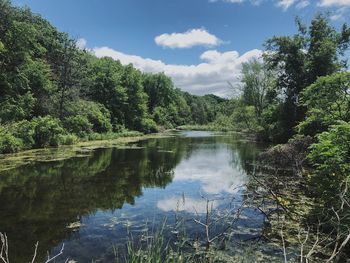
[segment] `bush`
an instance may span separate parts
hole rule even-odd
[[[64,129],[62,128],[59,120],[55,118],[48,116],[44,117],[40,117],[33,119],[34,125],[35,125],[33,137],[35,142],[35,146],[38,147],[57,146],[60,144],[60,140],[65,133]]]
[[[311,146],[311,151],[308,157],[315,169],[312,175],[312,180],[323,198],[327,202],[335,202],[339,201],[339,196],[346,186],[346,185],[350,179],[350,123],[341,121],[336,125],[332,126],[330,130],[322,133],[318,137],[318,142]]]
[[[76,115],[78,116],[72,116],[68,117],[64,120],[64,124],[68,131],[75,134],[80,137],[84,137],[88,134],[92,132],[93,125],[91,124],[86,116],[80,115]]]
[[[157,125],[156,124],[152,119],[146,118],[144,119],[142,119],[141,124],[141,131],[145,133],[153,133],[158,131]]]
[[[79,100],[70,105],[67,109],[67,115],[64,125],[66,129],[77,134],[81,136],[80,132],[86,133],[90,133],[94,132],[101,133],[109,133],[112,129],[110,112],[101,104],[91,101]]]
[[[254,108],[253,106],[240,106],[242,107],[237,107],[234,111],[232,115],[233,123],[233,128],[237,130],[256,131],[257,131],[259,127],[258,126],[257,119],[255,115]]]
[[[23,144],[21,140],[15,137],[11,134],[7,133],[0,133],[0,153],[13,153],[18,151],[22,149],[23,148]]]
[[[301,94],[301,100],[302,104],[307,110],[305,120],[300,123],[297,127],[299,133],[313,136],[327,130],[331,125],[335,124],[339,120],[350,122],[350,96],[349,92],[350,86],[350,72],[344,72],[335,74],[329,76],[319,77],[316,82],[305,89]]]
[[[13,136],[19,139],[23,142],[23,145],[24,149],[30,149],[35,145],[34,136],[33,138],[34,134],[35,122],[31,121],[24,120],[16,123],[11,123],[13,124],[9,125],[8,130]]]

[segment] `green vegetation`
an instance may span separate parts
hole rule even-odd
[[[9,0],[0,0],[0,141],[0,153],[9,153],[26,149],[71,144],[81,140],[116,137],[127,130],[151,133],[185,124],[207,124],[216,118],[218,105],[227,101],[212,95],[200,97],[183,92],[174,87],[171,79],[162,73],[156,74],[144,74],[130,65],[124,66],[119,62],[107,57],[97,58],[88,51],[79,49],[75,41],[66,34],[58,31],[44,19],[25,8],[13,7]]]
[[[297,133],[314,136],[318,133],[324,131],[338,120],[350,121],[348,110],[349,104],[349,73],[344,72],[347,68],[347,61],[344,55],[349,46],[350,30],[345,24],[339,32],[331,26],[327,16],[318,13],[309,26],[305,26],[297,19],[298,32],[293,36],[276,36],[266,41],[265,45],[266,49],[262,60],[252,60],[244,64],[242,68],[242,86],[232,88],[240,90],[240,95],[222,104],[226,108],[216,115],[213,126],[225,127],[232,130],[245,130],[251,132],[255,132],[260,140],[276,143],[285,143]]]
[[[98,58],[86,50],[79,49],[75,40],[57,30],[44,19],[25,8],[13,7],[9,0],[0,0],[0,153],[10,153],[29,149],[74,144],[79,141],[96,140],[108,140],[130,135],[138,135],[171,128],[219,130],[224,131],[234,130],[254,134],[258,140],[273,143],[288,143],[276,147],[269,152],[271,156],[298,172],[298,176],[307,174],[307,189],[319,200],[312,213],[321,224],[314,228],[335,236],[337,244],[350,241],[350,235],[344,235],[343,229],[348,229],[349,205],[348,185],[350,178],[350,78],[346,56],[350,43],[350,29],[344,24],[340,31],[331,26],[328,17],[322,14],[316,15],[308,27],[297,19],[298,32],[292,36],[276,36],[266,41],[264,54],[261,60],[252,60],[242,65],[242,76],[240,89],[240,95],[228,100],[213,95],[195,96],[177,89],[169,77],[162,73],[155,74],[145,73],[107,57]],[[138,167],[131,167],[134,173],[144,171],[146,161]],[[78,163],[81,170],[91,171],[91,166]],[[141,254],[132,255],[137,263],[145,257]],[[141,194],[139,187],[130,191],[135,197]],[[151,243],[151,253],[160,253],[161,246],[154,250]],[[112,193],[118,194],[122,186],[117,185]],[[339,255],[346,244],[334,249]],[[62,167],[68,170],[73,163],[67,162]],[[159,185],[152,176],[149,185]],[[95,194],[95,188],[83,190],[92,192],[91,197]],[[105,169],[105,163],[101,161],[101,170]],[[129,197],[129,202],[133,203],[133,197]],[[106,156],[106,163],[111,158]],[[60,209],[52,209],[57,213]],[[144,174],[145,178],[152,175]]]

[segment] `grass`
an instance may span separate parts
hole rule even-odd
[[[126,247],[127,247],[126,255],[122,262],[135,263],[185,263],[196,262],[200,263],[209,262],[213,263],[218,262],[225,262],[220,260],[214,250],[202,250],[190,245],[190,240],[185,234],[175,240],[170,240],[165,238],[165,234],[166,220],[159,229],[154,232],[145,231],[140,238],[135,238],[129,231],[129,236]]]

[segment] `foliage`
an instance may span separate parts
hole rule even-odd
[[[257,131],[258,127],[257,119],[256,118],[254,106],[240,106],[242,107],[237,107],[234,111],[232,115],[232,117],[234,129],[243,130],[253,131]]]
[[[345,51],[348,47],[350,42],[350,30],[345,24],[339,32],[331,26],[327,16],[319,14],[311,21],[311,25],[308,28],[297,19],[298,33],[292,37],[288,36],[279,36],[269,39],[266,43],[266,47],[265,60],[269,68],[276,71],[278,77],[277,82],[277,88],[280,94],[281,116],[276,122],[276,126],[283,131],[280,141],[285,143],[293,134],[293,128],[304,118],[305,112],[304,106],[299,104],[299,100],[301,92],[315,81],[318,77],[332,74],[346,68],[346,61],[342,59]]]
[[[16,152],[22,148],[22,141],[11,134],[2,131],[1,133],[0,131],[0,152],[3,153],[12,153]]]
[[[65,134],[65,132],[60,123],[58,119],[50,117],[51,116],[47,116],[45,117],[40,117],[33,119],[34,125],[34,132],[33,136],[35,143],[35,147],[37,147],[58,146],[60,143],[60,136]]]
[[[151,119],[149,118],[144,118],[143,120],[142,118],[141,124],[141,128],[140,130],[145,133],[153,133],[158,131],[156,123]]]
[[[36,100],[30,92],[27,92],[27,93],[21,96],[21,95],[14,97],[10,97],[0,102],[0,122],[5,123],[7,123],[13,121],[17,121],[25,119],[30,118],[32,112],[35,104]]]
[[[12,128],[10,132],[16,138],[22,140],[23,144],[20,148],[27,149],[44,146],[57,145],[61,143],[59,138],[65,137],[70,143],[76,140],[68,133],[85,138],[99,137],[95,133],[105,134],[118,133],[122,132],[126,129],[149,133],[157,131],[159,126],[165,128],[171,128],[189,123],[194,124],[207,124],[214,120],[219,108],[226,100],[213,96],[195,96],[181,91],[175,87],[171,79],[162,73],[154,74],[142,73],[132,65],[123,65],[118,61],[106,57],[98,58],[88,51],[79,49],[75,40],[65,33],[60,32],[41,17],[32,13],[28,8],[14,7],[8,0],[0,0],[0,125],[9,124]],[[52,116],[46,125],[40,120],[46,116]],[[19,146],[13,149],[18,150]]]
[[[319,78],[316,82],[305,89],[302,93],[302,101],[303,105],[307,110],[305,120],[298,125],[299,133],[314,135],[327,130],[330,125],[334,124],[339,120],[350,122],[350,72],[340,73],[329,76]]]
[[[83,137],[92,132],[92,128],[93,126],[89,121],[87,117],[83,115],[78,115],[74,116],[70,116],[68,117],[64,120],[65,126],[69,127],[67,129],[68,131],[77,135],[80,137]]]
[[[274,81],[273,72],[268,70],[264,64],[259,62],[255,59],[243,64],[242,70],[243,78],[242,76],[243,90],[242,99],[246,105],[250,105],[254,107],[256,117],[259,123],[261,123],[261,119],[263,112],[267,106],[268,102],[268,94],[274,86]]]
[[[318,136],[318,142],[311,146],[311,150],[308,157],[315,169],[312,174],[312,178],[318,191],[321,195],[326,203],[336,203],[340,201],[340,196],[346,189],[350,179],[350,122],[339,121],[339,123],[331,127],[329,131],[325,131]]]
[[[68,115],[63,121],[67,130],[82,136],[85,134],[93,132],[106,133],[112,130],[111,118],[110,113],[103,105],[92,101],[78,100],[69,105],[66,109]],[[81,130],[79,130],[79,123],[81,123]],[[74,126],[75,122],[78,126]]]

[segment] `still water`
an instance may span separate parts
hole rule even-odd
[[[90,262],[94,260],[101,262],[111,262],[115,257],[115,250],[123,251],[129,234],[136,236],[147,228],[155,229],[162,224],[166,225],[164,235],[171,237],[172,227],[179,216],[188,219],[186,224],[188,235],[198,239],[203,235],[203,229],[191,219],[200,219],[207,213],[207,199],[214,200],[209,206],[217,213],[240,207],[244,199],[249,176],[252,172],[254,162],[260,150],[254,143],[241,140],[234,135],[204,132],[181,132],[171,137],[143,141],[124,149],[110,148],[96,150],[86,156],[51,162],[36,162],[0,173],[0,232],[6,232],[9,239],[11,262],[28,262],[34,250],[34,244],[39,241],[38,255],[42,260],[48,252],[55,254],[65,243],[63,261],[68,257],[79,262]],[[244,229],[232,238],[242,239],[254,237],[261,231],[262,220],[261,215],[252,209],[246,208],[237,222],[237,229]],[[219,231],[223,224],[219,222],[215,231]]]

